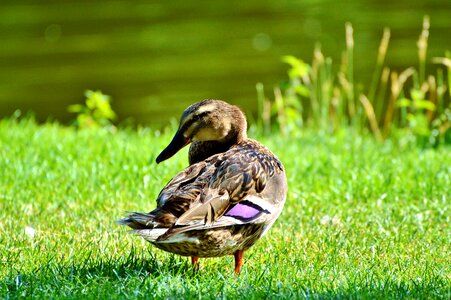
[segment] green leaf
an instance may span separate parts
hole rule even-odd
[[[300,86],[297,86],[295,90],[297,94],[301,95],[299,96],[309,97],[310,95],[310,91],[307,87],[303,85],[298,85]]]
[[[424,99],[424,93],[420,90],[416,89],[412,89],[411,92],[412,99],[415,101],[416,100]]]
[[[74,113],[79,113],[84,112],[85,108],[83,105],[79,104],[72,104],[74,105],[69,105],[68,107],[68,111]]]
[[[294,56],[288,55],[284,56],[282,56],[282,61],[294,67],[300,65],[302,61]]]
[[[301,77],[308,75],[310,71],[310,66],[303,61],[293,56],[288,55],[282,57],[282,61],[290,65],[291,67],[288,73],[290,77],[290,78]]]
[[[289,122],[294,122],[300,119],[301,115],[296,109],[292,108],[287,108],[285,111],[286,116]]]
[[[417,99],[419,100],[414,100],[413,103],[414,107],[418,109],[425,109],[430,111],[434,111],[435,109],[435,104],[432,102],[427,100]]]
[[[402,98],[397,101],[397,106],[400,107],[409,107],[411,105],[412,101],[410,99],[404,98]]]

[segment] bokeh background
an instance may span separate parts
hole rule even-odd
[[[190,1],[184,0],[162,1],[90,1],[86,0],[8,1],[2,0],[0,6],[0,117],[8,116],[18,109],[25,113],[31,110],[39,121],[55,120],[67,122],[74,117],[67,110],[68,104],[83,103],[85,89],[100,90],[113,98],[112,106],[119,116],[118,123],[128,119],[138,123],[158,126],[165,123],[170,117],[177,116],[189,104],[205,98],[217,98],[241,105],[248,113],[256,111],[256,82],[263,82],[268,93],[285,78],[286,66],[279,60],[282,55],[294,55],[309,63],[315,45],[320,43],[324,53],[334,59],[334,64],[338,69],[341,54],[345,47],[345,22],[351,22],[354,28],[355,48],[355,81],[367,85],[374,67],[379,43],[384,27],[391,27],[391,40],[386,62],[391,68],[400,70],[417,63],[416,42],[421,31],[423,15],[429,15],[431,22],[428,57],[443,56],[445,51],[451,49],[451,0],[351,0],[347,1],[325,0],[269,1],[265,0],[231,1]]]

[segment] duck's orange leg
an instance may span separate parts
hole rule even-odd
[[[199,258],[194,256],[192,257],[191,258],[191,262],[195,270],[198,270],[199,268],[199,264],[198,262]]]
[[[238,250],[234,253],[235,263],[235,274],[239,274],[240,273],[240,269],[243,264],[244,250]]]

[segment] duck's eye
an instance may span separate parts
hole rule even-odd
[[[202,112],[200,113],[199,113],[195,115],[193,115],[193,117],[191,119],[192,122],[196,122],[205,117],[208,113],[209,112]]]

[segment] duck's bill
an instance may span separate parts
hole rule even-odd
[[[156,159],[156,162],[159,163],[173,156],[174,155],[181,149],[185,146],[190,143],[190,139],[185,137],[178,130],[177,132],[170,143],[159,155]]]

